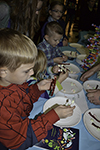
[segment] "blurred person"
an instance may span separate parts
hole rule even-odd
[[[39,24],[40,12],[42,8],[43,2],[43,0],[20,0],[22,1],[18,0],[13,0],[11,6],[12,4],[12,8],[11,12],[12,11],[11,15],[12,23],[12,29],[13,29],[17,30],[31,38],[33,40],[35,34],[39,29]]]
[[[96,0],[88,0],[86,1],[85,1],[81,4],[80,9],[80,14],[79,25],[78,29],[79,27],[79,31],[90,31],[88,30],[94,31],[94,26],[93,28],[92,24],[95,24],[96,18],[95,20],[96,14],[96,8],[95,10],[96,6]]]
[[[7,0],[0,0],[0,28],[5,28],[9,27],[10,29],[10,8],[9,4]]]

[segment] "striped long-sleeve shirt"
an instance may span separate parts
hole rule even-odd
[[[37,48],[43,51],[45,54],[47,58],[47,66],[53,66],[54,64],[54,63],[53,59],[57,57],[62,57],[64,55],[61,51],[58,46],[54,47],[52,47],[44,38],[42,42],[38,44]]]

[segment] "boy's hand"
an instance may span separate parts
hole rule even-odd
[[[43,90],[49,90],[50,88],[50,84],[51,86],[52,79],[47,79],[43,80],[38,83],[37,84],[38,88],[40,91]]]
[[[67,61],[68,59],[69,58],[65,55],[61,56],[63,57],[63,61]]]
[[[56,63],[62,63],[63,61],[63,57],[57,57],[52,60]]]
[[[53,73],[58,73],[59,68],[58,65],[54,65],[56,66],[53,66],[53,71],[52,69]]]
[[[67,69],[65,73],[61,72],[58,78],[59,83],[61,84],[68,76],[69,72],[68,73]]]
[[[73,111],[75,108],[75,106],[72,107],[68,105],[68,106],[59,105],[59,106],[54,109],[57,114],[61,120],[61,118],[65,118],[73,115]]]

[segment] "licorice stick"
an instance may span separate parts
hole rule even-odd
[[[100,120],[98,120],[94,115],[93,116],[91,112],[87,113],[92,117],[98,122],[100,122]]]
[[[57,65],[70,65],[70,63],[60,63]]]
[[[48,95],[52,96],[54,92],[56,83],[56,78],[55,76],[53,80],[52,78],[52,80],[50,88],[50,94]]]
[[[98,129],[100,129],[100,127],[94,123],[91,124]]]
[[[97,85],[95,89],[99,88],[98,87],[98,85]]]

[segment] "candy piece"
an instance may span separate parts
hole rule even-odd
[[[74,93],[77,91],[74,89],[70,90]]]
[[[63,89],[63,92],[66,93],[66,91],[67,90]]]
[[[71,104],[74,104],[74,100],[72,100]]]

